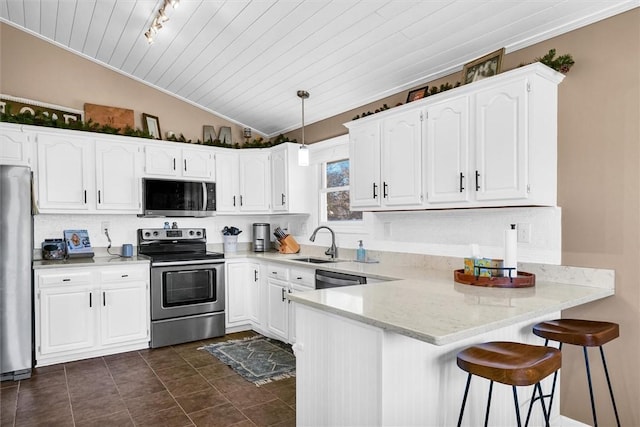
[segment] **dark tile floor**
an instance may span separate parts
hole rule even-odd
[[[295,377],[257,387],[247,381],[210,354],[196,349],[209,343],[251,336],[254,332],[244,332],[219,338],[156,349],[149,349],[61,364],[35,369],[31,379],[14,382],[8,381],[0,383],[1,426],[165,426],[170,427],[195,426],[295,426]]]

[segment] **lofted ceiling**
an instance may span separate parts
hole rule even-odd
[[[153,44],[149,46],[144,35],[165,0],[0,0],[0,20],[23,29],[209,111],[269,136],[299,128],[301,119],[301,102],[295,93],[302,88],[312,95],[305,102],[305,124],[315,122],[410,88],[443,75],[459,70],[464,63],[502,47],[509,52],[636,7],[640,4],[638,0],[310,0],[181,0],[178,8],[166,7],[167,21],[157,35]]]

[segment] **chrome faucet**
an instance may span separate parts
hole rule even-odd
[[[332,259],[337,258],[338,254],[338,250],[335,243],[335,234],[333,230],[327,226],[318,226],[313,232],[309,239],[310,241],[314,242],[318,230],[323,229],[327,229],[331,233],[332,241],[331,247],[326,251],[325,250],[325,254],[330,256]]]

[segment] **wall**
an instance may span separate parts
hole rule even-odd
[[[142,112],[158,117],[161,131],[164,139],[167,131],[173,131],[178,138],[182,132],[187,140],[203,140],[202,125],[213,125],[217,134],[221,126],[231,126],[233,142],[243,142],[242,126],[231,122],[121,74],[26,33],[4,23],[0,23],[0,93],[76,109],[83,110],[86,103],[126,108],[134,110],[135,127],[142,129]]]
[[[635,367],[640,349],[640,295],[636,271],[640,253],[640,50],[640,8],[628,12],[507,55],[504,60],[505,69],[512,68],[523,62],[528,62],[555,47],[559,53],[571,53],[577,62],[559,88],[559,157],[558,195],[562,214],[562,264],[616,270],[616,296],[564,312],[563,317],[591,318],[619,322],[622,337],[605,346],[623,425],[640,426],[640,407],[636,404],[640,391],[640,371]],[[142,111],[159,116],[163,131],[174,127],[190,138],[200,137],[202,124],[218,124],[213,116],[98,66],[0,23],[0,92],[78,108],[85,102],[135,108],[137,121]],[[588,407],[588,396],[581,353],[570,347],[563,354],[562,414],[586,423],[591,423]],[[308,126],[305,131],[307,141],[314,142],[347,133],[342,124],[363,111],[374,110],[383,104],[394,105],[405,100],[406,92]],[[613,418],[598,358],[593,359],[599,417],[601,425],[613,425]],[[42,234],[61,232],[61,221],[74,227],[86,218],[38,216],[35,221]],[[243,237],[248,242],[251,218],[233,219],[218,217],[206,225],[215,235],[227,221],[242,221]],[[397,216],[393,219],[402,225],[407,218],[416,226],[433,214],[427,212]],[[117,231],[113,237],[116,244],[132,240],[131,231]],[[127,230],[137,228],[138,220],[134,217],[120,221]],[[459,80],[458,74],[428,84]],[[40,72],[43,59],[49,73],[42,79]],[[89,227],[99,227],[100,218]],[[106,243],[100,236],[100,247]]]
[[[557,48],[558,54],[571,53],[577,62],[559,87],[558,160],[558,203],[562,210],[562,263],[568,265],[612,269],[616,271],[616,296],[565,311],[563,317],[607,320],[620,323],[621,337],[605,346],[622,423],[629,426],[640,426],[640,408],[636,402],[640,392],[640,372],[636,366],[640,349],[640,295],[637,269],[640,251],[640,9],[636,9],[506,55],[504,59],[504,69],[512,68],[545,54],[550,48]],[[592,424],[582,353],[569,345],[564,350],[562,384],[562,414],[585,423]],[[383,104],[394,105],[405,97],[403,93],[304,127],[307,142],[315,142],[347,133],[342,124],[364,111],[374,110]],[[601,425],[615,425],[599,357],[594,349],[592,367],[596,390],[597,409]],[[445,81],[453,83],[461,78],[459,73],[428,84],[438,86]],[[430,212],[412,215],[414,223],[430,218]]]

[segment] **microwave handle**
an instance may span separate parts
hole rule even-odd
[[[202,185],[203,203],[202,207],[202,211],[206,211],[207,207],[208,200],[207,187],[205,182],[202,182],[201,185]]]

